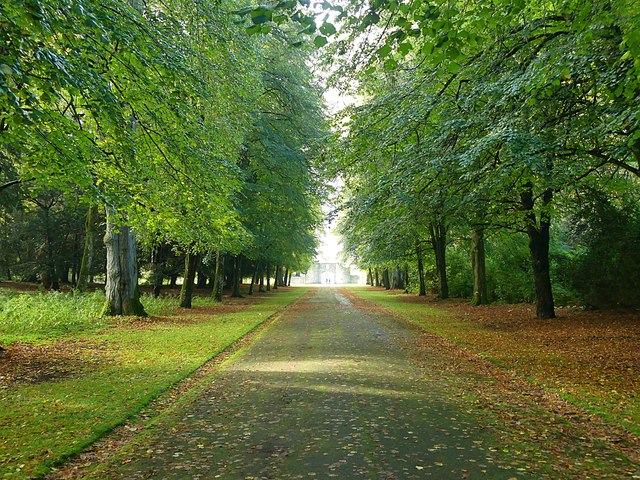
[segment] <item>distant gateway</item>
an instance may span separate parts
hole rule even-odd
[[[357,284],[362,282],[359,274],[352,272],[351,268],[345,265],[338,263],[323,263],[315,262],[306,273],[295,272],[290,283],[293,285],[318,284],[328,285],[332,284]]]

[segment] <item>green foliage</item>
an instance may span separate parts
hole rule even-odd
[[[558,256],[559,272],[563,279],[576,293],[581,303],[593,307],[628,306],[637,306],[639,303],[636,286],[640,283],[640,212],[637,206],[637,198],[623,199],[623,204],[617,204],[601,192],[589,191],[589,197],[582,201],[577,210],[570,218],[571,225],[565,233],[565,240],[572,249]]]
[[[0,206],[1,222],[7,224],[0,241],[10,245],[0,262],[7,277],[31,266],[27,279],[68,277],[69,264],[77,265],[82,238],[81,225],[62,226],[67,218],[77,221],[80,215],[69,215],[74,200],[81,211],[93,203],[109,209],[116,224],[131,226],[147,248],[160,244],[204,254],[215,250],[256,258],[256,251],[268,250],[269,261],[306,264],[313,255],[322,177],[311,173],[320,150],[317,144],[325,132],[319,92],[312,80],[305,48],[291,53],[292,28],[277,10],[295,5],[264,6],[235,12],[248,18],[253,33],[264,33],[263,37],[249,37],[230,11],[237,6],[227,2],[172,2],[163,5],[140,2],[80,0],[69,2],[19,0],[3,8],[2,31],[3,49],[0,60]],[[24,207],[44,192],[53,192],[66,202],[51,209],[48,225],[46,248],[39,248],[45,237],[39,230],[28,250],[15,248],[24,215],[31,227],[34,207]],[[19,187],[19,209],[14,209],[4,191],[14,180]],[[326,36],[335,33],[335,27],[326,21],[319,30]],[[315,29],[314,21],[297,19]],[[253,155],[251,169],[244,162]]]
[[[346,178],[343,233],[349,251],[363,267],[378,266],[414,255],[414,243],[434,245],[435,225],[448,234],[448,251],[456,268],[448,267],[456,292],[464,292],[466,273],[456,278],[458,268],[464,268],[459,243],[477,225],[489,231],[506,230],[528,235],[531,247],[545,242],[549,231],[575,201],[571,190],[591,180],[615,199],[617,181],[627,173],[639,177],[640,144],[634,141],[640,120],[638,70],[626,47],[637,42],[629,26],[637,24],[637,9],[626,2],[560,2],[543,6],[532,1],[464,4],[455,1],[437,6],[420,2],[350,4],[344,26],[347,35],[332,45],[332,54],[347,52],[335,68],[337,85],[356,84],[363,101],[344,112],[345,134],[335,156],[337,171]],[[532,300],[532,266],[543,270],[545,261],[532,261],[524,235],[515,246],[507,233],[498,234],[503,243],[488,246],[489,285],[495,297],[513,301]],[[577,289],[575,282],[563,281],[557,288],[563,301],[570,302]],[[603,263],[616,267],[615,252],[601,252]],[[559,243],[551,248],[554,261],[562,256]]]
[[[535,301],[535,294],[531,280],[531,260],[525,236],[506,233],[489,238],[486,246],[487,250],[487,263],[488,291],[491,299],[509,303],[530,302]]]

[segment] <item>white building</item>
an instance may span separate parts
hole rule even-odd
[[[366,274],[347,263],[339,261],[341,250],[338,238],[333,232],[330,227],[324,232],[318,252],[314,262],[307,272],[295,272],[292,277],[291,284],[294,285],[317,284],[325,285],[348,284],[364,284],[366,281]]]

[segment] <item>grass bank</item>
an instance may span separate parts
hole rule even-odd
[[[458,300],[433,302],[420,297],[371,288],[353,288],[352,291],[362,298],[370,301],[497,364],[522,376],[550,391],[560,394],[568,401],[602,418],[608,423],[640,436],[640,381],[637,374],[640,364],[640,322],[636,312],[582,312],[558,309],[559,319],[537,320],[532,305],[494,305],[474,307]]]
[[[42,328],[36,333],[27,332],[21,337],[18,327],[0,326],[0,335],[15,342],[36,339],[46,343],[34,347],[17,342],[3,353],[3,361],[27,348],[26,360],[38,374],[15,376],[12,381],[0,383],[0,477],[9,479],[28,478],[42,474],[65,458],[79,451],[132,415],[137,413],[153,399],[305,293],[305,289],[295,288],[268,295],[243,305],[201,305],[189,311],[170,307],[174,299],[156,307],[163,315],[155,315],[145,319],[120,319],[108,324],[74,320],[73,314],[69,314],[70,322],[52,322],[52,329]],[[91,298],[76,299],[66,298],[71,303],[78,301],[93,305]],[[35,295],[32,302],[52,301]],[[28,306],[28,297],[19,301]],[[62,305],[68,306],[64,299],[58,298]]]

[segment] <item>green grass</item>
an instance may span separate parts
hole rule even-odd
[[[100,316],[105,300],[104,292],[83,293],[73,292],[66,293],[56,292],[29,294],[21,294],[6,290],[0,290],[0,344],[10,344],[16,341],[27,342],[39,342],[98,330],[110,324],[110,320]],[[163,296],[156,298],[145,293],[141,300],[149,316],[167,313],[173,307],[178,307],[179,299],[173,296]],[[215,305],[213,298],[195,296],[193,300],[193,306]]]
[[[85,333],[81,336],[72,337],[94,346],[90,351],[99,352],[101,361],[66,378],[0,390],[0,478],[7,479],[29,478],[42,474],[68,456],[77,452],[141,409],[173,384],[187,376],[201,365],[306,292],[302,288],[278,293],[239,312],[214,315],[199,315],[188,318],[189,314],[181,311],[160,322],[146,324],[142,327],[128,325],[110,326],[97,330],[93,327],[83,330],[83,322],[66,321]],[[67,300],[72,304],[77,300],[68,295]],[[34,303],[44,301],[36,295]],[[162,303],[151,308],[166,308]],[[27,304],[27,298],[19,301]],[[188,321],[179,321],[186,317]]]

